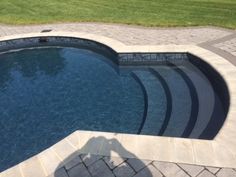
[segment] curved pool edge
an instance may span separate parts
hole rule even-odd
[[[101,43],[111,48],[118,53],[147,52],[171,52],[169,53],[177,52],[190,53],[200,58],[212,66],[217,71],[221,74],[228,86],[230,98],[230,104],[229,111],[224,124],[214,140],[203,140],[179,138],[153,136],[139,135],[132,135],[112,133],[85,131],[76,131],[64,139],[42,152],[1,173],[0,174],[1,177],[13,175],[26,177],[29,176],[46,176],[52,173],[57,169],[59,164],[72,154],[77,153],[88,153],[102,155],[108,155],[105,146],[103,146],[103,142],[96,141],[96,146],[92,146],[83,150],[83,152],[79,151],[87,141],[94,137],[102,136],[111,139],[113,138],[119,141],[125,149],[134,154],[137,158],[153,160],[165,161],[182,163],[211,166],[236,168],[236,98],[236,67],[224,58],[212,52],[197,46],[191,45],[173,45],[143,46],[127,46],[120,42],[113,39],[92,34],[83,33],[59,32],[50,32],[48,33],[35,33],[2,37],[0,39],[2,41],[24,38],[54,36],[70,37],[86,39]],[[108,154],[114,156],[129,157],[130,154],[125,153],[117,146],[116,153]]]

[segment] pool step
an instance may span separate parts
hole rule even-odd
[[[193,138],[198,138],[207,126],[212,116],[214,105],[215,100],[214,91],[209,81],[206,77],[197,67],[190,63],[185,63],[185,64],[181,69],[192,81],[197,92],[198,93],[199,107],[197,119],[191,133],[188,137]]]
[[[166,117],[165,124],[162,125],[162,131],[159,132],[159,135],[175,137],[182,137],[183,134],[188,124],[191,114],[191,103],[192,103],[190,90],[188,85],[183,77],[179,72],[179,71],[176,67],[172,66],[158,66],[152,68],[152,71],[159,74],[165,81],[166,82],[171,94],[172,106],[172,108],[171,113],[169,117]]]
[[[167,106],[166,98],[164,89],[162,84],[161,81],[156,78],[150,71],[146,70],[139,70],[133,72],[145,89],[147,98],[147,108],[146,117],[144,117],[143,125],[141,125],[141,129],[140,133],[142,134],[151,135],[157,135],[159,132],[163,123],[165,117]]]
[[[162,136],[200,138],[203,134],[211,120],[215,104],[215,94],[210,82],[200,70],[191,63],[186,63],[182,66],[176,66],[170,63],[169,66],[156,66],[144,71],[135,71],[134,73],[140,81],[145,90],[147,99],[146,113],[146,117],[143,123],[141,134],[149,134]]]

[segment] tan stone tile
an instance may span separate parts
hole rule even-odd
[[[19,165],[15,166],[11,168],[6,170],[1,173],[0,174],[1,177],[23,177],[20,170]]]
[[[112,140],[115,135],[115,133],[96,132],[95,131],[90,133],[90,137],[88,139],[86,143],[83,147],[80,148],[80,152],[85,153],[98,154],[105,155],[107,154],[103,154],[104,152],[104,150],[107,146]],[[81,137],[82,135],[78,136]],[[110,153],[110,148],[109,151]]]
[[[169,139],[167,138],[161,138],[153,136],[148,136],[142,135],[136,136],[138,135],[127,135],[129,136],[124,135],[121,139],[123,151],[122,152],[123,154],[127,154],[126,157],[135,158],[145,159],[156,160],[156,158],[158,158],[161,156],[158,156],[163,147],[165,146],[165,151],[171,149],[167,149],[165,145],[169,142]]]
[[[194,154],[193,150],[192,141],[189,139],[179,139],[181,138],[177,139],[178,138],[174,139],[174,148],[175,152],[174,150],[175,157],[177,162],[186,163],[194,163]]]
[[[187,46],[177,45],[157,45],[155,46],[149,46],[149,52],[159,52],[161,53],[166,52],[170,53],[168,52],[174,52],[172,53],[177,52],[186,52],[188,51]]]
[[[202,165],[208,165],[215,166],[216,163],[214,158],[216,155],[213,150],[211,142],[206,140],[193,140],[193,148],[194,152],[195,160],[196,163]]]
[[[226,119],[224,124],[222,128],[223,129],[222,131],[229,137],[227,138],[231,138],[235,139],[236,137],[236,124],[234,123],[236,120],[234,117],[233,119],[233,115],[228,115],[227,119]]]
[[[24,177],[33,177],[31,176],[38,177],[46,177],[47,173],[46,175],[45,168],[44,170],[39,160],[36,156],[33,157],[21,163],[20,166],[22,173]]]
[[[118,138],[118,146],[116,147],[117,149],[116,151],[118,152],[118,156],[122,157],[131,158],[135,158],[137,155],[137,142],[139,138],[138,136],[134,135],[129,135],[121,134]]]
[[[190,53],[204,60],[205,61],[209,61],[209,58],[216,56],[212,53],[208,51],[203,50],[205,51],[195,50],[191,50]]]
[[[79,145],[80,139],[78,132],[79,131],[76,131],[74,132],[65,138],[76,148],[74,149],[79,149],[80,145],[79,147],[80,143]]]
[[[59,168],[63,165],[61,160],[55,152],[50,149],[48,149],[44,151],[38,155],[38,158],[40,161],[47,174],[48,175],[53,173]]]
[[[212,145],[214,153],[217,154],[214,158],[216,162],[216,165],[222,167],[232,167],[232,168],[236,167],[236,157],[234,153],[233,155],[233,152],[228,149],[227,145],[220,144],[216,142],[213,142]]]
[[[228,149],[234,152],[236,145],[236,143],[235,139],[228,138],[227,134],[223,133],[222,133],[215,139],[215,143],[216,141],[217,143],[225,145]]]
[[[151,160],[156,157],[158,157],[157,152],[158,150],[159,152],[160,144],[157,138],[153,136],[140,136],[139,138],[138,136],[138,141],[136,143],[136,152],[137,156],[141,158],[142,159],[151,159]]]
[[[76,147],[79,148],[79,149],[82,153],[84,151],[80,149],[83,149],[81,148],[85,149],[85,147],[91,136],[91,131],[78,131],[76,132],[77,136],[77,137],[75,137],[72,143],[73,145],[75,142]],[[78,137],[78,141],[76,141],[76,138]]]
[[[174,161],[175,157],[174,153],[174,149],[173,146],[174,148],[173,138],[163,137],[158,137],[158,138],[155,142],[156,147],[156,151],[155,153],[156,157],[152,157],[154,158],[149,160],[171,161]]]
[[[54,145],[53,145],[52,149],[59,157],[62,161],[71,159],[72,158],[76,155],[76,149],[65,139],[63,139],[63,140],[59,142]]]
[[[135,45],[131,46],[126,46],[126,52],[132,53],[131,52],[135,53],[139,52],[148,53],[150,49],[150,47],[148,46],[142,46]]]

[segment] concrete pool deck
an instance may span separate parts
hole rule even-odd
[[[215,69],[221,73],[229,87],[231,103],[228,115],[225,123],[215,139],[210,141],[206,140],[202,140],[136,135],[132,135],[109,133],[82,131],[77,131],[48,149],[10,169],[1,173],[0,177],[11,176],[28,177],[32,176],[37,177],[52,175],[58,177],[63,176],[120,176],[124,177],[133,176],[213,176],[236,176],[236,123],[235,119],[236,115],[236,70],[235,66],[236,52],[236,35],[235,31],[228,30],[217,28],[185,28],[181,29],[177,28],[169,29],[147,28],[135,27],[123,25],[107,25],[99,24],[86,23],[82,24],[62,24],[35,26],[21,26],[17,27],[9,26],[0,26],[0,41],[19,38],[41,36],[69,36],[94,40],[109,46],[119,53],[128,52],[188,52],[198,56],[212,65]],[[52,29],[52,32],[46,33],[37,33],[45,29]],[[90,154],[88,155],[79,155],[81,154]]]

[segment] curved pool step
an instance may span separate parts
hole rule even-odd
[[[183,76],[184,77],[182,73],[180,75],[180,72],[178,68],[173,65],[169,65],[171,66],[157,66],[152,68],[154,72],[158,73],[163,77],[167,84],[171,94],[172,98],[172,111],[168,121],[164,121],[166,122],[163,126],[163,131],[158,133],[160,134],[159,135],[175,137],[182,137],[182,136],[188,127],[188,123],[192,114],[192,97],[191,92],[189,86],[186,82],[186,77],[184,80]]]
[[[189,120],[187,126],[186,126],[184,131],[181,137],[188,138],[191,133],[194,127],[196,122],[197,122],[198,113],[199,109],[199,103],[197,91],[193,83],[193,82],[188,76],[180,67],[176,67],[175,70],[181,75],[185,82],[188,86],[190,92],[191,102],[191,112]],[[176,66],[173,64],[169,64],[174,66]]]
[[[214,107],[215,98],[214,91],[211,84],[205,75],[195,66],[189,62],[188,62],[180,69],[191,79],[198,94],[199,105],[199,109],[197,119],[191,133],[188,137],[193,138],[198,138],[207,126],[212,116],[213,111]]]
[[[152,74],[160,81],[164,89],[166,97],[167,104],[166,108],[166,112],[163,123],[160,130],[159,131],[158,135],[162,135],[166,129],[166,128],[169,123],[172,111],[172,106],[173,102],[172,100],[172,96],[169,86],[166,81],[158,72],[151,68],[149,69]]]
[[[146,91],[147,101],[147,110],[145,120],[143,120],[143,124],[140,127],[140,132],[141,134],[152,135],[157,135],[159,132],[162,126],[165,117],[167,106],[167,101],[164,89],[160,80],[157,79],[150,71],[146,70],[137,70],[139,71],[134,71],[133,74],[139,79]]]
[[[140,86],[143,93],[144,101],[143,117],[142,118],[141,125],[140,125],[138,130],[137,133],[138,134],[140,134],[143,128],[144,124],[146,120],[148,107],[148,97],[147,92],[142,82],[139,78],[135,73],[131,72],[131,75],[136,81]]]

